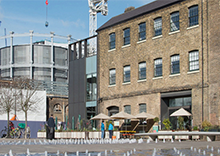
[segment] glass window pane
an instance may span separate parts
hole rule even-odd
[[[155,77],[162,76],[162,59],[156,59],[154,62],[154,75]]]
[[[144,79],[146,79],[146,62],[141,62],[143,63],[139,63],[139,80]]]
[[[146,38],[146,23],[143,23],[139,24],[139,41],[147,39]]]
[[[146,109],[146,104],[145,103],[143,104],[139,104],[139,113],[146,112],[147,112]]]
[[[110,85],[114,85],[116,82],[116,73],[115,69],[111,69],[110,72],[109,76],[110,75],[109,79],[109,83]]]
[[[169,99],[169,107],[177,107],[186,106],[190,106],[191,104],[191,97],[180,97],[182,98],[177,98]]]
[[[173,55],[175,56],[171,56],[171,74],[175,74],[180,72],[179,65],[179,55]]]
[[[130,66],[125,66],[124,69],[124,82],[130,82]]]
[[[115,33],[111,33],[109,39],[109,49],[112,50],[110,49],[115,49]]]
[[[87,77],[87,85],[86,83],[87,87],[87,101],[95,101],[96,99],[96,94],[97,94],[96,90],[97,86],[96,81],[96,76],[93,74],[88,74]]]
[[[198,25],[198,6],[193,6],[189,8],[189,26]]]
[[[189,70],[191,71],[195,70],[199,70],[199,52],[197,51],[192,51],[194,52],[190,52],[189,55]]]
[[[131,114],[131,106],[130,105],[126,105],[125,107],[124,105],[124,112],[129,113],[127,114]]]
[[[162,18],[160,17],[161,18],[156,18],[154,21],[154,26],[155,36],[162,35]]]
[[[175,31],[179,30],[179,12],[174,12],[176,13],[172,13],[170,17],[171,33],[173,31]]]
[[[124,30],[124,45],[126,45],[130,44],[130,28],[128,28]]]

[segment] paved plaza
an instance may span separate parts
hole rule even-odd
[[[111,144],[74,144],[44,145],[46,144],[38,145],[40,144],[34,145],[30,144],[30,145],[26,144],[22,145],[23,144],[15,145],[15,143],[19,141],[23,142],[26,140],[24,139],[0,139],[0,144],[1,142],[5,142],[9,143],[5,145],[1,144],[0,147],[0,154],[4,154],[9,153],[10,149],[14,153],[26,153],[28,148],[31,153],[41,153],[47,151],[47,152],[56,153],[59,149],[59,152],[75,152],[79,151],[80,152],[84,152],[87,150],[90,152],[94,151],[95,152],[101,152],[106,150],[111,151],[109,150],[116,151],[118,150],[123,151],[127,151],[135,149],[136,150],[151,150],[155,148],[158,149],[173,149],[174,147],[178,149],[186,149],[186,148],[190,149],[191,147],[196,148],[207,148],[207,146],[215,148],[220,149],[220,141],[206,142],[208,141],[180,141],[182,142],[176,141],[173,142],[167,141],[165,143],[162,141],[156,142],[152,141],[149,143],[145,140],[141,143],[136,142],[136,143]],[[30,139],[32,143],[35,140],[35,141],[39,141],[39,139],[34,139]],[[28,138],[25,142],[29,142]],[[42,143],[45,140],[41,139]]]

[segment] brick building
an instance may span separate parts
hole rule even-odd
[[[207,120],[216,125],[220,125],[220,80],[220,57],[219,53],[220,45],[218,44],[220,31],[219,27],[220,21],[220,2],[216,0],[158,0],[151,3],[135,9],[130,8],[122,14],[112,18],[104,24],[97,30],[98,34],[97,79],[99,105],[99,112],[109,115],[122,111],[135,115],[143,111],[148,112],[160,118],[159,124],[163,127],[161,123],[165,118],[169,118],[172,122],[173,128],[177,128],[177,122],[175,117],[170,117],[170,114],[182,107],[191,113],[193,117],[184,120],[192,126],[201,125],[202,121]]]

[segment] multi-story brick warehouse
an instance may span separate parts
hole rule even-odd
[[[214,125],[220,125],[220,63],[220,52],[219,37],[220,31],[219,27],[220,21],[220,4],[219,0],[159,0],[135,9],[128,9],[123,14],[113,17],[98,29],[98,51],[97,60],[98,64],[97,68],[99,111],[109,115],[122,111],[135,115],[143,111],[147,112],[159,117],[161,122],[166,118],[170,119],[175,129],[178,120],[174,117],[170,117],[170,114],[182,107],[193,114],[188,122],[191,126],[200,125],[205,120],[209,121]]]

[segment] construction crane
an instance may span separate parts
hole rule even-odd
[[[90,13],[89,16],[89,36],[93,36],[96,35],[97,23],[97,13],[101,12],[102,15],[106,16],[108,13],[108,6],[107,1],[109,0],[88,0],[89,8],[90,8],[89,13]],[[96,39],[92,39],[89,46],[90,52],[95,53],[96,53],[96,46],[97,44]]]

